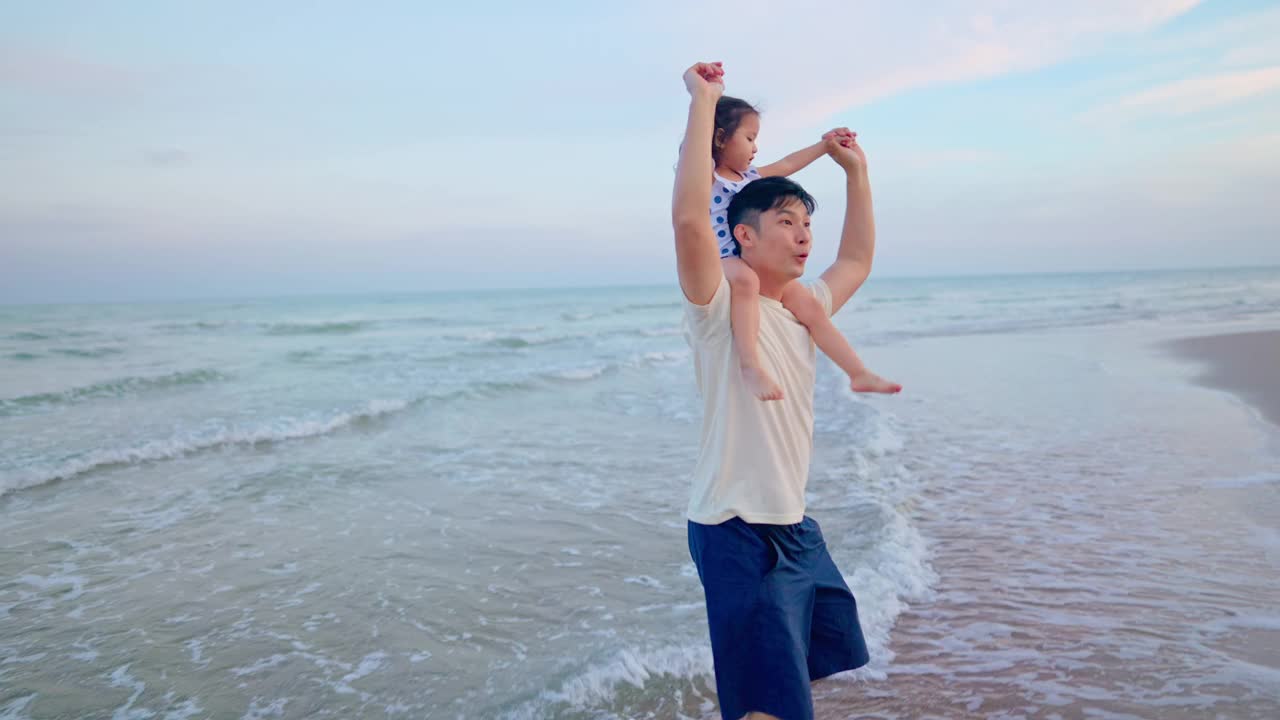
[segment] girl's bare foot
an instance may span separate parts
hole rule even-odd
[[[900,384],[884,379],[866,369],[859,373],[850,377],[851,381],[850,387],[854,392],[894,394],[900,392],[902,388]]]
[[[783,393],[781,388],[762,368],[742,366],[741,371],[749,391],[761,401],[774,401],[783,399]]]

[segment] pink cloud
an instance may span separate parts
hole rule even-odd
[[[781,57],[766,52],[739,58],[735,69],[769,91],[778,111],[770,113],[773,121],[785,125],[806,126],[821,118],[918,88],[966,82],[1037,69],[1089,52],[1120,37],[1144,33],[1194,8],[1201,0],[1148,0],[1136,2],[1092,0],[1055,4],[1016,4],[981,0],[967,3],[939,2],[921,13],[862,3],[811,9],[821,23],[805,23],[806,40]],[[797,16],[799,7],[785,12],[759,7],[752,13],[725,15],[716,32],[727,37],[748,36],[762,27],[785,26],[787,18]]]
[[[49,49],[8,47],[0,49],[0,86],[31,92],[79,96],[131,96],[141,91],[147,78],[141,72],[119,65],[96,60],[91,60]]]
[[[1146,112],[1182,115],[1195,113],[1274,92],[1280,89],[1280,65],[1270,67],[1198,76],[1164,84],[1132,95],[1097,111],[1099,115],[1130,112]]]

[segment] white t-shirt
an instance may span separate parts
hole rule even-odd
[[[762,177],[755,166],[750,166],[744,174],[742,180],[734,181],[713,173],[712,195],[709,208],[713,232],[718,242],[722,258],[733,255],[734,244],[727,222],[728,206],[733,196],[749,183]]]
[[[692,482],[692,493],[686,517],[701,524],[718,524],[737,515],[749,523],[794,524],[804,520],[805,497],[813,439],[813,401],[816,361],[815,346],[807,329],[776,300],[759,296],[760,318],[758,346],[763,366],[782,387],[784,400],[764,402],[751,395],[742,378],[730,326],[730,288],[724,277],[710,302],[702,307],[685,300],[684,334],[693,351],[696,377],[704,408],[699,455]],[[822,279],[808,286],[830,316],[832,304],[831,291]]]

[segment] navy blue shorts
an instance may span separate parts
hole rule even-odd
[[[764,712],[786,720],[810,720],[814,718],[810,682],[835,673],[861,667],[870,659],[857,614],[856,601],[828,553],[818,522],[806,516],[801,523],[790,525],[750,524],[736,517],[715,526],[688,522],[689,547],[705,593],[720,713],[723,720],[738,720],[749,712]]]

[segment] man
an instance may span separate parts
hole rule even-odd
[[[685,334],[691,346],[704,409],[701,444],[687,516],[690,551],[704,586],[721,714],[724,720],[751,718],[812,719],[811,681],[866,664],[869,659],[853,596],[828,553],[817,523],[804,515],[804,495],[812,446],[815,347],[807,331],[779,302],[784,285],[802,276],[812,243],[809,222],[814,200],[797,184],[784,178],[764,178],[743,187],[730,204],[729,223],[744,261],[759,275],[760,311],[759,350],[763,362],[782,387],[784,400],[765,403],[750,394],[737,368],[729,317],[730,292],[707,214],[713,169],[711,150],[714,108],[724,89],[720,64],[697,63],[684,74],[692,100],[675,183],[673,218],[679,279],[685,298]],[[874,248],[874,224],[865,158],[855,139],[846,146],[832,138],[827,151],[846,172],[847,207],[837,259],[810,288],[829,315],[839,311],[870,273]]]

